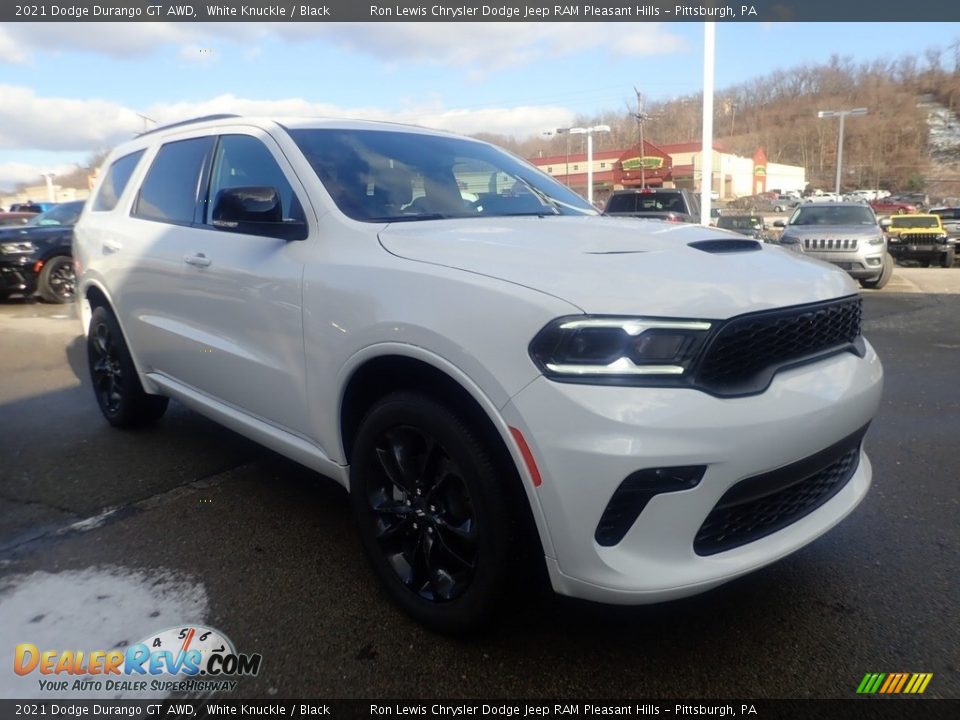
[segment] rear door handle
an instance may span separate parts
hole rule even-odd
[[[211,260],[202,253],[184,256],[184,262],[191,265],[199,267],[206,267],[211,264]]]

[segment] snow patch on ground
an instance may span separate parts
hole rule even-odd
[[[0,670],[0,698],[100,698],[157,697],[156,693],[141,695],[124,692],[88,691],[49,692],[40,690],[38,680],[67,680],[71,685],[74,679],[105,679],[101,676],[41,675],[38,670],[20,677],[13,670],[13,651],[17,644],[31,643],[41,650],[105,651],[128,646],[157,631],[177,625],[203,624],[210,610],[205,588],[198,582],[169,570],[143,571],[111,566],[54,573],[42,572],[4,578],[0,583],[0,648],[8,659]],[[117,680],[131,679],[124,676],[113,676]]]

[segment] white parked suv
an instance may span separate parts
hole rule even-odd
[[[78,292],[95,397],[108,422],[123,428],[158,420],[170,397],[347,486],[363,547],[389,596],[420,621],[439,630],[460,631],[485,621],[503,599],[525,595],[533,569],[545,567],[556,592],[609,603],[648,603],[702,592],[783,557],[817,538],[851,512],[868,491],[872,469],[861,445],[881,395],[882,365],[861,332],[861,299],[846,272],[772,246],[696,225],[601,217],[578,196],[523,161],[486,143],[416,127],[337,120],[274,120],[218,116],[153,130],[113,150],[76,229]]]

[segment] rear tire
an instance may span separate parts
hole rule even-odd
[[[505,476],[498,472],[494,454],[481,440],[481,436],[449,408],[424,395],[407,391],[390,394],[375,404],[361,422],[353,449],[350,487],[351,503],[364,550],[380,582],[393,601],[422,624],[438,632],[461,633],[481,627],[499,608],[515,566],[513,559],[518,554]]]
[[[153,423],[163,415],[169,402],[167,397],[147,394],[143,388],[116,318],[110,310],[101,306],[93,311],[87,338],[87,355],[94,392],[101,411],[110,424],[122,428],[139,427]]]
[[[44,265],[39,276],[37,289],[42,299],[48,302],[61,304],[73,302],[75,295],[76,277],[72,258],[64,256],[56,256],[48,260]]]
[[[884,258],[883,268],[879,277],[872,280],[860,280],[861,287],[868,289],[882,289],[889,281],[893,274],[894,262],[893,258],[890,254],[886,254]]]

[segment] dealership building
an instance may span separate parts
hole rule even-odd
[[[683,187],[699,192],[701,188],[703,156],[702,143],[696,141],[658,146],[644,140],[642,151],[639,143],[627,149],[593,152],[594,198],[601,202],[614,190],[636,187]],[[777,189],[782,192],[794,190],[802,192],[806,186],[805,168],[769,162],[763,149],[759,147],[750,158],[729,153],[720,143],[714,143],[712,151],[713,169],[711,187],[724,201]],[[588,165],[586,153],[577,151],[558,155],[530,158],[529,162],[586,197]]]

